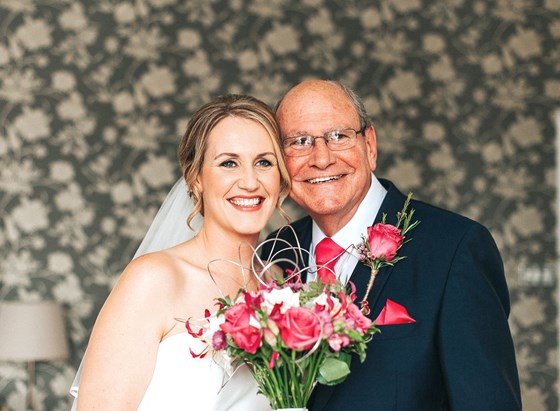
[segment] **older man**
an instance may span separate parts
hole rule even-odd
[[[509,313],[509,298],[500,255],[488,230],[472,220],[418,201],[412,201],[410,207],[415,209],[414,219],[422,222],[406,237],[413,239],[399,250],[399,255],[407,257],[393,266],[381,268],[368,299],[372,319],[392,309],[409,316],[399,319],[385,314],[380,330],[368,345],[366,361],[362,364],[355,358],[348,378],[342,384],[331,387],[318,385],[310,405],[311,410],[422,410],[509,411],[522,409],[513,343],[507,321]],[[295,86],[279,102],[276,112],[284,141],[284,152],[292,181],[291,198],[310,215],[292,224],[298,243],[310,252],[310,265],[315,265],[315,252],[327,237],[330,244],[347,250],[333,268],[342,281],[350,280],[356,284],[359,297],[364,295],[370,270],[353,255],[350,246],[359,242],[361,235],[385,213],[389,223],[394,222],[406,199],[392,183],[375,177],[377,154],[375,130],[368,120],[362,103],[354,93],[338,82],[311,80]],[[296,240],[290,230],[282,230],[279,235],[293,244]],[[310,271],[307,280],[313,279],[314,273]]]

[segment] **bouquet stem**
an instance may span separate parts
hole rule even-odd
[[[321,365],[328,349],[327,346],[321,346],[314,356],[305,357],[305,352],[292,351],[288,353],[281,351],[280,356],[276,365],[272,369],[268,367],[268,360],[265,355],[256,354],[249,363],[250,369],[258,384],[262,394],[266,396],[274,410],[293,409],[304,409],[311,395]]]

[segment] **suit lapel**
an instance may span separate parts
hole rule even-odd
[[[356,302],[360,302],[365,295],[367,287],[371,274],[371,269],[367,266],[359,262],[351,277],[351,280],[356,287],[357,298]],[[368,298],[368,305],[373,313],[376,304],[386,283],[392,272],[393,268],[392,266],[387,266],[380,269],[377,275],[372,289]]]
[[[307,280],[307,270],[302,270],[309,265],[309,251],[311,243],[312,231],[311,227],[312,225],[312,221],[310,217],[308,223],[309,224],[305,224],[301,231],[295,232],[299,240],[299,247],[307,252],[301,252],[301,258],[298,262],[298,267],[302,272],[301,279],[304,284]]]

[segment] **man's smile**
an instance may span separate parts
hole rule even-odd
[[[313,184],[323,183],[327,182],[334,181],[338,180],[344,176],[345,175],[342,174],[338,175],[325,177],[321,177],[305,180],[307,182]]]

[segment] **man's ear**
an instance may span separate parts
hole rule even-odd
[[[377,151],[376,134],[373,125],[371,125],[366,128],[365,133],[365,138],[367,154],[368,162],[370,166],[372,172],[374,172],[376,168],[377,158]]]

